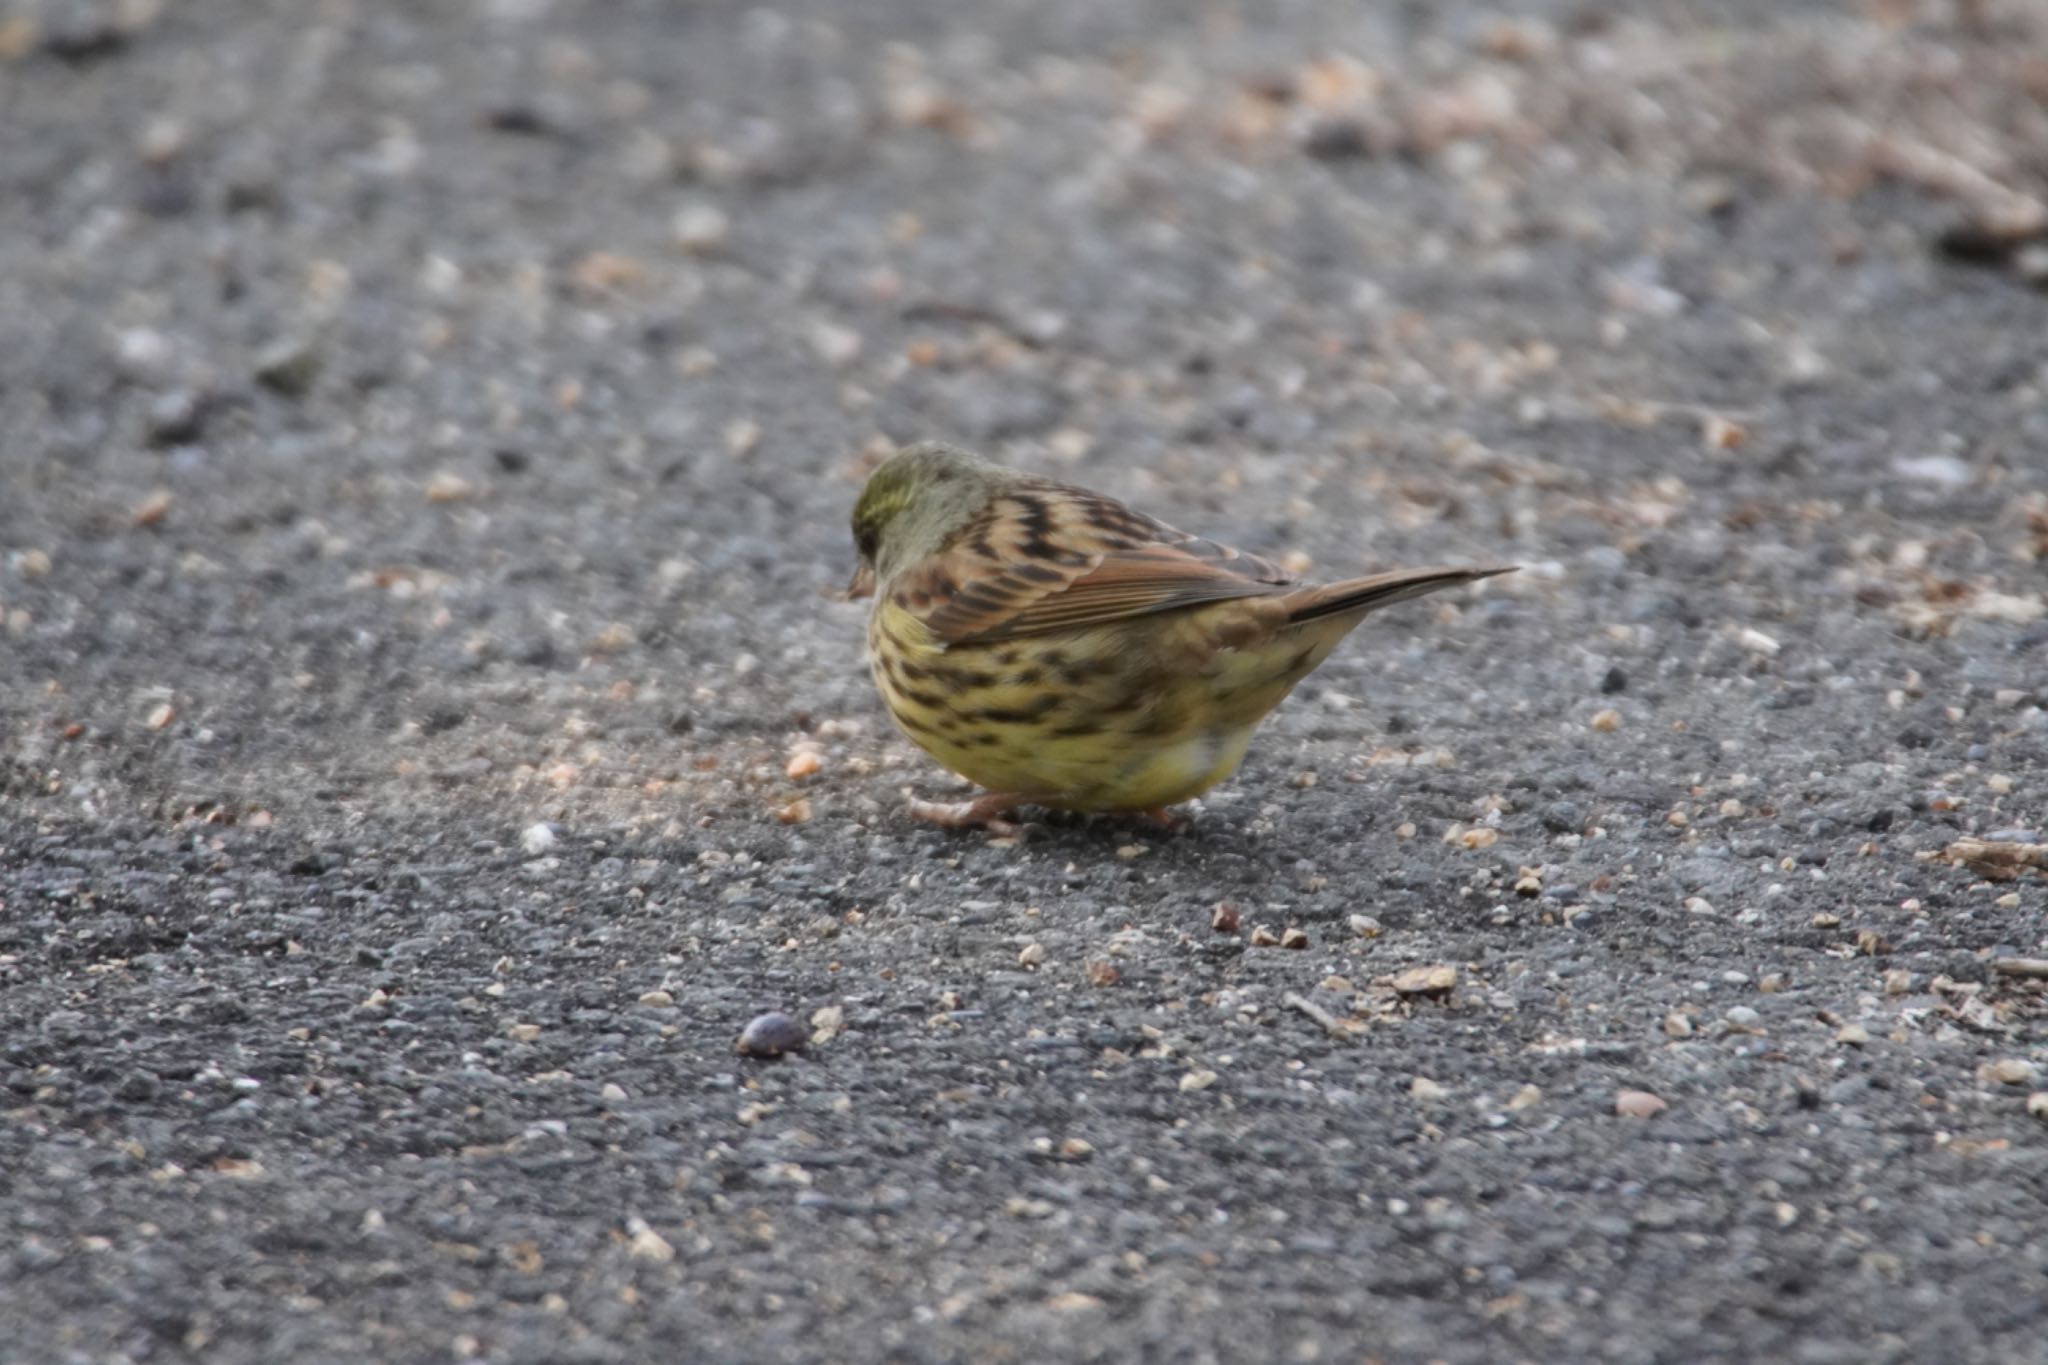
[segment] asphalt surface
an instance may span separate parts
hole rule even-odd
[[[815,3],[4,3],[0,2],[0,1359],[10,1361],[2021,1360],[2047,1356],[2048,996],[1990,963],[2048,953],[2044,880],[1986,881],[1939,855],[1964,834],[2038,843],[2048,819],[2048,328],[2023,255],[1970,264],[1934,249],[1946,229],[2048,191],[2039,61],[2048,15],[2026,3],[1528,5]],[[1338,576],[1404,563],[1514,560],[1522,574],[1374,619],[1270,721],[1246,768],[1174,837],[1114,820],[1047,819],[1014,843],[907,824],[901,794],[958,790],[889,732],[861,664],[844,516],[867,459],[935,435],[1120,494],[1177,523]],[[798,1056],[742,1057],[734,1039],[771,1009],[815,1036]]]

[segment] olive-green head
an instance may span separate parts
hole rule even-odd
[[[941,548],[952,533],[983,509],[1009,472],[963,449],[938,442],[923,442],[906,447],[883,462],[870,475],[852,511],[851,530],[861,562],[848,589],[848,597],[868,596],[876,585]]]

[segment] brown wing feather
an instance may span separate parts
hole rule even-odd
[[[1049,631],[1089,626],[1209,602],[1278,593],[1297,581],[1273,563],[1182,532],[1099,494],[1054,483],[1033,481],[1008,488],[932,557],[900,575],[891,596],[946,643],[986,642]]]

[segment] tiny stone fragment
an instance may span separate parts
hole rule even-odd
[[[1410,968],[1399,973],[1392,979],[1392,987],[1396,993],[1405,996],[1419,996],[1438,997],[1449,994],[1456,985],[1458,973],[1455,967],[1447,965],[1432,965]]]
[[[425,500],[430,503],[441,504],[457,502],[469,498],[474,490],[469,482],[458,474],[448,470],[435,471],[429,479],[424,490]]]
[[[1306,949],[1310,943],[1309,934],[1297,927],[1289,927],[1283,933],[1280,940],[1280,946],[1287,949],[1296,950]]]
[[[673,239],[679,248],[690,253],[706,253],[718,247],[726,238],[730,229],[730,222],[726,214],[715,206],[706,204],[694,204],[681,209],[674,217],[671,228]]]
[[[1982,1071],[1985,1078],[2001,1084],[2018,1086],[2029,1084],[2035,1077],[2036,1069],[2031,1062],[2023,1058],[2002,1058],[1987,1064]]]
[[[1607,708],[1596,713],[1591,719],[1590,727],[1597,732],[1611,732],[1619,730],[1622,725],[1622,717],[1618,710]]]
[[[1085,967],[1086,976],[1091,984],[1100,987],[1115,986],[1121,979],[1121,970],[1114,963],[1104,960],[1096,959],[1088,961]]]
[[[628,1253],[634,1259],[663,1265],[674,1260],[676,1253],[673,1246],[641,1219],[636,1217],[628,1220],[627,1229],[629,1234]]]
[[[1777,639],[1753,628],[1743,628],[1739,634],[1739,639],[1745,650],[1766,658],[1774,657],[1781,651],[1781,643]]]
[[[1033,941],[1025,945],[1018,954],[1017,961],[1019,966],[1029,969],[1037,967],[1045,961],[1046,951],[1040,943]]]
[[[1278,946],[1281,941],[1267,926],[1261,925],[1254,928],[1250,937],[1250,944],[1255,947],[1269,947]]]
[[[164,519],[174,502],[174,496],[169,489],[158,488],[147,495],[137,506],[132,515],[132,521],[135,526],[145,528],[155,526]]]
[[[321,359],[318,350],[309,339],[287,337],[272,344],[259,355],[254,366],[254,376],[259,383],[282,396],[293,398],[303,397],[312,387],[321,367]]]
[[[1240,913],[1236,904],[1225,902],[1215,906],[1212,912],[1211,923],[1212,931],[1221,934],[1234,934],[1240,930]]]
[[[1668,1108],[1668,1103],[1660,1097],[1647,1091],[1625,1089],[1617,1092],[1614,1102],[1615,1113],[1620,1116],[1647,1120]]]
[[[838,1035],[844,1027],[844,1008],[838,1005],[820,1007],[810,1015],[810,1043],[822,1045]]]

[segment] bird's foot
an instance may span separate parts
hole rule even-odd
[[[940,802],[911,798],[906,809],[911,817],[951,829],[983,827],[996,836],[1012,836],[1020,833],[1020,826],[1001,817],[1030,799],[1025,795],[1013,793],[990,793],[971,800],[955,802]]]
[[[1167,807],[1161,806],[1136,812],[1142,819],[1165,832],[1178,833],[1186,829],[1189,821],[1184,817],[1174,815]]]

